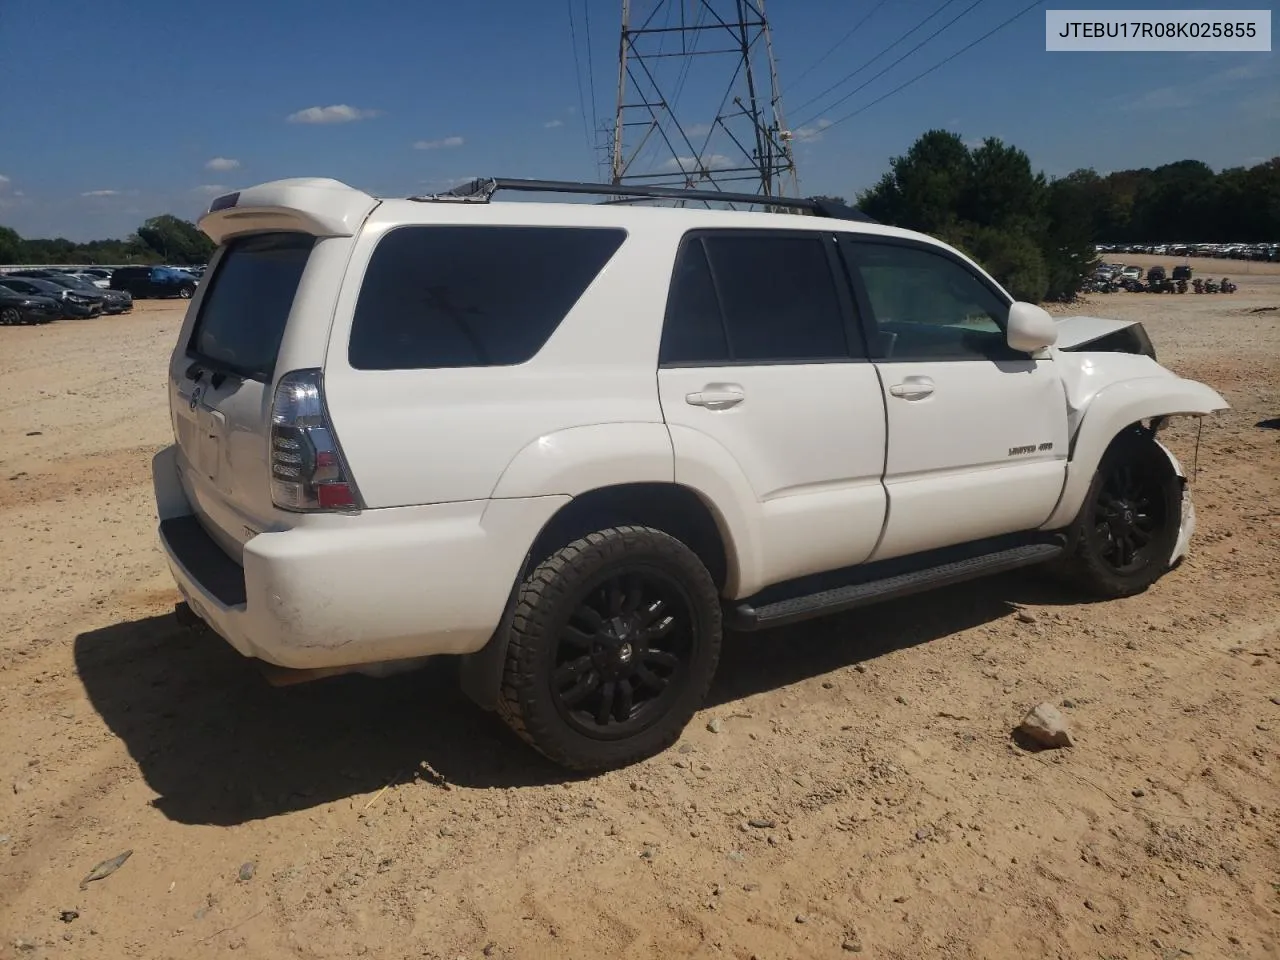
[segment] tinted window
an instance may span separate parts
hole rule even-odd
[[[727,362],[730,356],[720,307],[701,238],[693,238],[683,242],[674,267],[664,324],[660,357],[660,363],[706,363]]]
[[[735,361],[829,359],[849,356],[840,306],[822,237],[718,235],[705,237],[704,243],[722,307],[731,356]]]
[[[873,313],[881,355],[889,359],[987,359],[1015,355],[1007,348],[1004,331],[1008,312],[1008,305],[969,268],[943,255],[904,245],[851,242],[842,246],[852,257],[864,285]]]
[[[380,370],[513,365],[529,361],[540,349],[622,243],[626,232],[616,229],[491,226],[430,226],[396,228],[381,240],[371,257],[355,312],[349,349],[349,361],[354,368]]]
[[[267,233],[231,240],[206,290],[190,343],[189,352],[220,364],[253,379],[270,380],[290,310],[315,238],[300,233]]]

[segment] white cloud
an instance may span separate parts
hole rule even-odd
[[[413,145],[414,149],[421,150],[430,150],[456,148],[462,146],[465,142],[463,137],[459,136],[450,136],[442,139],[432,140],[422,140],[416,141]]]
[[[820,118],[815,123],[797,128],[792,131],[794,141],[803,143],[810,142],[815,142],[821,139],[823,132],[829,127],[833,125],[833,121],[825,118]]]
[[[975,150],[983,146],[984,142],[984,139],[979,137],[976,137],[968,139],[962,141],[965,147],[971,150]]]
[[[713,125],[709,123],[695,123],[683,127],[685,134],[689,137],[705,136],[713,130]]]
[[[1117,99],[1120,109],[1126,111],[1185,110],[1216,100],[1225,95],[1243,82],[1262,77],[1270,71],[1270,65],[1264,60],[1257,60],[1213,73],[1188,82],[1153,89],[1141,94]]]
[[[564,121],[559,119],[554,119],[544,123],[543,127],[547,129],[552,129],[562,127],[564,126]]]
[[[4,187],[11,183],[11,181],[9,177],[0,174],[0,188]]]
[[[683,172],[690,173],[697,172],[703,169],[710,170],[726,169],[735,165],[731,157],[720,154],[711,154],[702,158],[683,156],[670,158],[659,168],[665,172]]]
[[[205,164],[206,169],[217,171],[226,171],[239,168],[242,165],[238,159],[223,157],[219,156],[211,159]]]
[[[212,194],[223,192],[229,190],[227,186],[216,184],[204,184],[194,188],[193,192]]]
[[[112,189],[102,189],[83,192],[81,197],[110,197],[119,195],[120,191]]]
[[[339,104],[322,107],[316,106],[303,109],[289,115],[286,119],[291,123],[318,124],[343,123],[367,119],[379,116],[382,111],[378,110],[357,108],[344,104]]]

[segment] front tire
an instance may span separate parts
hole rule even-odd
[[[1062,571],[1088,592],[1104,598],[1119,598],[1143,592],[1169,569],[1181,522],[1182,481],[1167,456],[1152,438],[1130,433],[1117,439],[1105,454],[1092,481],[1080,514],[1069,535],[1071,550],[1062,565]]]
[[[11,307],[7,307],[0,310],[0,325],[17,325],[23,322],[20,311],[16,308]]]
[[[520,737],[554,762],[573,770],[592,771],[627,765],[663,750],[677,739],[707,694],[718,661],[722,632],[720,600],[714,581],[701,560],[684,543],[659,530],[640,526],[621,526],[596,532],[571,542],[540,563],[521,585],[511,624],[498,712]]]

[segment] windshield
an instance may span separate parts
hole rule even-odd
[[[309,234],[280,232],[254,235],[231,240],[209,282],[188,346],[189,355],[215,362],[253,380],[271,380],[279,348],[302,274],[315,241]]]

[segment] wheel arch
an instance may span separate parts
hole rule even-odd
[[[615,526],[632,525],[654,527],[680,540],[700,558],[722,595],[737,577],[738,561],[733,541],[723,517],[698,492],[679,483],[649,482],[614,484],[587,490],[563,505],[544,525],[528,551],[513,584],[503,618],[490,641],[478,652],[461,657],[460,679],[465,694],[484,709],[496,708],[506,654],[508,631],[519,588],[530,571],[559,548],[588,533]]]
[[[1145,430],[1144,422],[1175,416],[1202,417],[1229,407],[1220,394],[1204,384],[1177,377],[1143,377],[1113,384],[1098,391],[1091,400],[1072,439],[1065,484],[1057,506],[1042,528],[1057,529],[1065,527],[1074,521],[1082,505],[1097,467],[1109,448],[1132,431]]]

